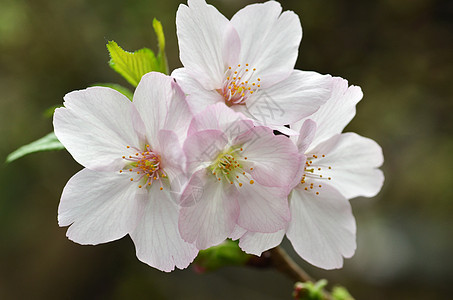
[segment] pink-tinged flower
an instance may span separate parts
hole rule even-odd
[[[135,244],[137,257],[144,262],[163,271],[171,271],[176,267],[185,269],[198,253],[196,248],[181,239],[178,229],[178,218],[179,210],[172,193],[178,186],[178,181],[183,178],[184,157],[181,146],[192,116],[182,92],[172,78],[158,73],[149,73],[142,78],[134,94],[133,103],[124,96],[111,88],[95,87],[69,93],[65,97],[64,107],[56,110],[54,118],[54,129],[58,138],[76,160],[86,168],[72,177],[64,188],[58,210],[58,221],[60,226],[70,226],[67,232],[68,238],[80,244],[98,244],[115,240],[129,234]]]
[[[275,136],[270,128],[262,126],[254,127],[252,121],[244,119],[242,115],[229,109],[223,104],[211,105],[203,112],[194,117],[189,128],[189,135],[183,146],[187,159],[188,171],[193,174],[182,194],[179,227],[182,238],[188,242],[195,243],[198,249],[204,249],[220,243],[230,236],[234,235],[234,230],[237,225],[250,231],[270,233],[275,232],[286,227],[290,217],[287,198],[291,184],[300,167],[301,159],[294,144],[285,136]]]
[[[188,6],[180,5],[176,16],[177,31],[180,53],[180,58],[184,68],[175,70],[172,74],[188,96],[188,102],[196,114],[211,104],[220,102],[245,115],[259,124],[276,126],[293,123],[313,113],[329,98],[331,90],[331,76],[294,69],[302,34],[302,30],[298,16],[290,11],[283,12],[279,3],[274,1],[246,6],[235,14],[231,20],[226,19],[215,7],[206,4],[205,0],[188,0]]]
[[[291,242],[296,252],[304,259],[316,266],[327,269],[340,268],[343,264],[343,257],[348,258],[354,254],[356,247],[356,225],[348,199],[359,196],[374,197],[382,187],[384,179],[382,171],[378,169],[383,163],[382,151],[379,145],[372,140],[353,133],[340,133],[355,115],[355,107],[363,95],[360,88],[356,86],[349,87],[346,80],[334,77],[334,85],[331,99],[309,118],[295,124],[291,127],[300,132],[299,137],[291,137],[296,143],[300,154],[305,154],[306,161],[289,197],[291,220],[287,228],[273,234],[267,234],[248,232],[242,236],[239,245],[244,251],[258,255],[264,251],[280,244],[285,234]]]

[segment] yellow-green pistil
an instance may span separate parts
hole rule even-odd
[[[243,148],[236,147],[232,147],[226,151],[220,153],[214,161],[209,167],[212,173],[217,179],[219,181],[225,180],[231,184],[238,183],[236,184],[240,187],[244,184],[240,181],[246,182],[247,180],[251,185],[255,182],[249,178],[248,172],[253,170],[253,167],[250,167],[250,163],[247,161],[247,157],[242,155]]]

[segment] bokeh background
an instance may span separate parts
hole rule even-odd
[[[386,181],[381,193],[373,199],[356,198],[352,202],[358,225],[358,251],[341,270],[325,271],[311,267],[298,258],[298,262],[316,278],[327,278],[330,282],[345,285],[357,299],[452,299],[453,205],[453,83],[453,2],[429,0],[383,0],[377,1],[315,0],[282,0],[284,10],[294,10],[300,17],[305,31],[296,68],[341,76],[362,87],[365,96],[357,108],[357,116],[346,129],[376,140],[384,149]],[[66,151],[34,154],[7,165],[3,163],[0,170],[0,299],[83,299],[100,298],[123,299],[290,299],[293,281],[272,270],[257,270],[244,267],[228,267],[213,273],[200,275],[189,269],[166,274],[150,268],[136,259],[133,244],[129,238],[99,246],[80,246],[65,238],[66,229],[58,227],[56,217],[60,194],[67,180],[81,168]],[[175,29],[175,14],[180,1],[170,0],[125,1],[121,0],[100,1],[80,0],[0,0],[0,161],[20,146],[43,136],[52,130],[51,120],[42,113],[48,108],[62,102],[63,94],[99,82],[127,83],[109,68],[105,41],[113,39],[129,51],[147,46],[155,49],[156,41],[152,29],[153,16],[162,21],[166,35],[169,64],[172,69],[180,67]],[[210,1],[228,17],[251,1],[227,0]],[[285,241],[284,246],[294,255],[290,245]]]

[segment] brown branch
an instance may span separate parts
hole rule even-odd
[[[303,282],[311,281],[314,282],[313,278],[309,275],[289,256],[284,249],[279,246],[270,250],[272,264],[274,268],[292,278],[293,280]]]
[[[288,255],[284,249],[278,246],[277,247],[265,252],[259,257],[254,256],[249,260],[247,264],[254,267],[263,268],[274,268],[292,279],[297,282],[305,282],[309,281],[314,282],[316,281],[309,275]],[[331,300],[332,298],[331,294],[326,291],[323,292],[324,299]]]

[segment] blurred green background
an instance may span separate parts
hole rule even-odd
[[[314,277],[345,285],[357,299],[452,299],[453,269],[453,217],[453,117],[453,58],[453,1],[416,0],[347,1],[343,0],[290,0],[281,2],[285,10],[293,10],[300,16],[304,31],[297,68],[341,76],[362,87],[365,97],[357,108],[357,116],[346,129],[376,140],[384,148],[386,182],[380,194],[372,199],[359,198],[352,201],[358,225],[358,252],[341,270],[325,271],[312,267],[297,259]],[[2,167],[0,174],[0,299],[104,298],[121,299],[290,299],[293,282],[275,271],[230,267],[201,276],[190,269],[165,274],[146,266],[136,259],[133,244],[129,238],[99,246],[80,246],[65,238],[66,228],[58,228],[56,217],[60,194],[67,180],[81,168],[66,151],[34,154]],[[152,29],[153,16],[162,21],[167,40],[167,53],[171,70],[180,66],[175,29],[175,14],[180,1],[163,1],[15,0],[0,0],[0,160],[20,146],[43,136],[52,130],[51,120],[42,115],[46,109],[61,102],[66,93],[99,82],[127,83],[109,68],[105,41],[113,39],[129,51],[148,46],[155,49],[156,42]],[[211,0],[213,4],[228,17],[251,1]],[[292,248],[286,241],[284,245],[292,255]]]

